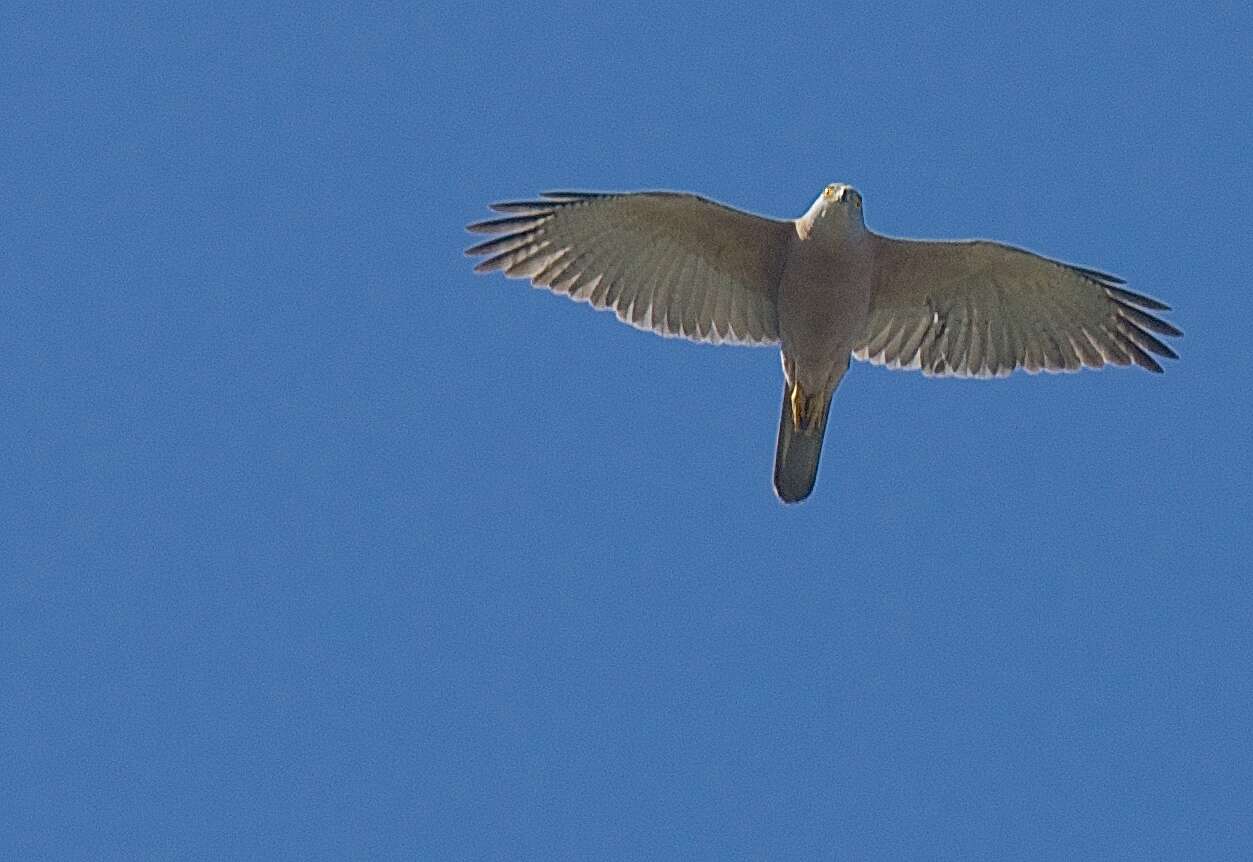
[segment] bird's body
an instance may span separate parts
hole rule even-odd
[[[1175,357],[1152,333],[1179,336],[1179,330],[1145,311],[1168,307],[1122,288],[1120,279],[988,241],[943,242],[900,240],[877,235],[865,227],[860,194],[844,184],[829,185],[802,217],[789,221],[761,218],[692,195],[658,192],[611,195],[550,193],[546,200],[496,204],[492,208],[512,215],[471,225],[470,231],[501,234],[466,251],[487,257],[475,269],[500,270],[601,308],[612,308],[622,320],[640,328],[702,341],[780,345],[785,381],[774,474],[775,490],[786,503],[804,499],[813,488],[832,396],[853,357],[894,368],[918,369],[929,375],[1003,376],[1014,369],[1064,371],[1113,363],[1162,370],[1151,354]]]
[[[803,392],[816,394],[833,390],[846,370],[851,352],[864,330],[869,307],[873,261],[872,235],[866,229],[860,217],[860,207],[825,201],[825,194],[797,224],[789,243],[786,266],[778,289],[777,304],[781,345],[787,382],[799,385]]]
[[[873,236],[864,228],[859,201],[855,207],[847,187],[830,187],[798,221],[789,242],[785,268],[778,290],[777,307],[785,389],[776,449],[774,482],[777,493],[786,502],[796,502],[809,494],[815,481],[832,395],[847,370],[851,354],[866,326],[873,273]]]

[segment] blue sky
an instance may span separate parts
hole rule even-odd
[[[0,14],[0,184],[8,204],[0,226],[0,455],[3,467],[0,603],[0,854],[7,858],[1230,858],[1253,853],[1251,478],[1250,24],[1247,5],[1094,5],[1055,11],[949,4],[573,5],[314,5],[282,13],[226,2],[204,12],[169,6],[8,4]],[[795,217],[832,180],[859,186],[871,228],[899,236],[992,237],[1111,272],[1173,305],[1181,356],[1162,377],[1128,369],[983,382],[934,380],[857,364],[839,390],[816,493],[801,507],[780,506],[769,485],[782,379],[776,351],[665,341],[519,282],[472,276],[464,224],[486,216],[485,203],[554,188],[682,188],[770,216]]]

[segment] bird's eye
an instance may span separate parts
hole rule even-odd
[[[824,190],[824,197],[830,198],[834,196],[835,192],[835,185],[828,185]]]

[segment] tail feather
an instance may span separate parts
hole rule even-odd
[[[827,398],[817,422],[810,429],[798,430],[793,421],[788,388],[785,384],[774,469],[774,487],[779,498],[786,503],[798,502],[809,496],[815,483],[831,400]]]

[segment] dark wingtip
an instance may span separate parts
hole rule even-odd
[[[491,210],[502,213],[512,213],[538,215],[549,212],[553,209],[553,203],[549,201],[531,200],[516,200],[514,201],[507,201],[493,202],[488,205]]]
[[[517,247],[525,243],[527,235],[527,230],[504,234],[478,243],[466,249],[466,254],[472,256],[490,254]]]
[[[1144,308],[1159,311],[1171,311],[1170,306],[1155,299],[1121,288],[1106,285],[1105,290],[1114,297]]]
[[[1169,359],[1178,359],[1177,353],[1170,347],[1148,333],[1141,331],[1139,334],[1140,338],[1147,343],[1151,351]]]
[[[507,231],[522,230],[538,225],[551,217],[543,214],[528,215],[489,219],[472,223],[466,226],[467,231],[473,233],[503,233]]]
[[[1169,311],[1168,305],[1152,298],[1121,288],[1105,285],[1105,291],[1114,304],[1117,319],[1115,339],[1136,365],[1154,373],[1163,373],[1164,369],[1150,354],[1155,354],[1172,360],[1179,359],[1178,354],[1170,347],[1154,336],[1153,332],[1170,337],[1180,337],[1184,333],[1175,326],[1142,310]]]
[[[1169,337],[1179,337],[1183,334],[1181,330],[1166,321],[1149,314],[1134,306],[1116,297],[1112,297],[1117,309],[1118,315],[1134,324],[1139,328],[1150,330]]]
[[[1118,276],[1090,268],[1079,266],[1074,266],[1073,268],[1084,275],[1090,278],[1108,285],[1121,285],[1126,283],[1125,279]]]
[[[1123,315],[1116,325],[1120,333],[1131,340],[1143,350],[1171,359],[1177,359],[1178,357],[1174,350],[1153,335],[1144,327],[1137,324],[1133,318]]]
[[[1119,346],[1131,359],[1137,365],[1153,373],[1163,373],[1163,368],[1151,355],[1137,344],[1132,338],[1120,331],[1115,331],[1113,334]]]
[[[553,190],[541,192],[541,197],[558,202],[569,202],[588,199],[604,197],[609,196],[604,193],[573,190]]]

